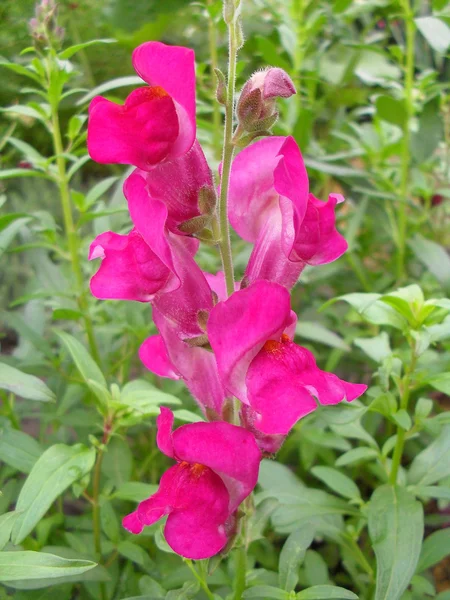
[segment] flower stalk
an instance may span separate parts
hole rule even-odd
[[[410,134],[411,120],[414,114],[413,92],[415,63],[414,58],[415,32],[414,15],[411,7],[410,0],[402,0],[401,4],[403,9],[406,29],[405,68],[405,89],[404,87],[406,116],[403,129],[403,140],[401,160],[400,200],[398,204],[398,243],[397,266],[397,278],[400,280],[403,276],[408,228],[407,217],[407,206],[409,195],[409,172],[411,159],[410,152]]]
[[[222,173],[220,183],[219,212],[220,236],[219,246],[225,275],[227,294],[230,295],[234,292],[234,274],[227,205],[228,201],[228,194],[231,168],[235,147],[233,143],[233,126],[234,104],[236,72],[237,48],[237,23],[235,15],[228,24],[229,52],[227,82],[227,93],[225,109],[225,115],[224,138],[222,156]]]

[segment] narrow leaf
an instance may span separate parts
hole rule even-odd
[[[71,484],[80,479],[92,470],[95,459],[95,450],[88,448],[82,444],[77,444],[73,446],[67,446],[63,444],[57,444],[45,451],[36,463],[22,488],[17,501],[16,510],[22,512],[13,529],[12,540],[15,545],[19,544],[32,530],[49,508],[55,499],[67,489]]]
[[[0,552],[0,581],[4,582],[8,582],[25,579],[57,578],[64,576],[76,575],[94,568],[97,564],[91,561],[83,560],[65,559],[58,556],[41,552],[24,551]]]
[[[314,529],[309,526],[308,526],[293,532],[287,539],[280,553],[279,566],[279,583],[280,587],[289,592],[294,590],[298,582],[299,568],[305,556],[306,551],[312,543],[314,536]]]
[[[383,485],[375,491],[370,501],[368,515],[369,532],[377,560],[377,576],[374,600],[399,600],[408,586],[415,571],[419,558],[423,534],[423,509],[421,504],[408,492],[403,488],[395,486]]]
[[[22,372],[4,363],[0,363],[0,389],[5,389],[23,398],[44,402],[55,401],[55,394],[47,387],[45,383],[36,377]]]

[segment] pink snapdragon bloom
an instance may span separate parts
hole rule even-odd
[[[223,416],[223,411],[227,397],[225,389],[219,376],[214,354],[204,347],[190,345],[190,340],[185,341],[180,338],[177,328],[157,310],[153,309],[153,319],[160,333],[146,339],[141,346],[139,352],[139,357],[147,369],[159,376],[175,380],[182,379],[205,415],[210,420],[220,420]]]
[[[277,282],[289,288],[294,285],[306,264],[315,265],[329,263],[342,255],[347,248],[346,240],[336,231],[334,210],[337,203],[343,200],[340,195],[330,195],[327,204],[310,195],[307,172],[299,149],[293,137],[269,137],[261,140],[244,149],[235,159],[232,166],[229,193],[229,214],[231,224],[241,237],[255,244],[243,280],[247,283],[262,279]]]
[[[366,389],[366,385],[348,383],[318,368],[311,352],[292,342],[292,321],[289,292],[279,284],[263,281],[259,281],[242,290],[236,292],[227,300],[216,305],[211,312],[208,324],[208,337],[216,358],[220,376],[226,389],[249,407],[245,411],[245,421],[264,434],[286,435],[296,422],[317,408],[317,401],[323,405],[336,404],[344,400],[351,401],[361,395]]]
[[[198,311],[209,311],[213,305],[212,292],[201,270],[193,258],[198,248],[198,240],[185,236],[176,234],[169,230],[169,210],[166,203],[149,194],[146,174],[136,169],[125,181],[124,192],[127,199],[131,218],[135,227],[126,237],[109,231],[97,237],[91,245],[89,259],[102,258],[102,262],[98,271],[91,280],[91,290],[94,296],[101,299],[135,300],[143,302],[152,302],[155,307],[177,326],[181,337],[195,337],[203,333],[198,324],[197,317]]]
[[[136,89],[128,96],[123,105],[116,104],[100,96],[95,97],[91,102],[89,109],[88,138],[88,150],[92,159],[100,163],[117,163],[134,165],[144,170],[149,170],[161,161],[181,156],[189,150],[194,142],[196,133],[195,112],[195,59],[193,50],[176,46],[168,46],[159,42],[147,42],[134,49],[132,61],[135,71],[150,86]]]
[[[157,492],[139,504],[138,509],[123,519],[123,526],[132,533],[137,534],[163,517],[169,515],[163,532],[167,542],[174,551],[184,557],[197,560],[208,558],[221,551],[236,530],[236,510],[256,485],[261,455],[253,435],[245,429],[224,422],[187,424],[172,432],[174,416],[170,410],[162,407],[157,422],[158,427],[157,442],[159,449],[168,456],[176,460],[176,464],[163,475]]]

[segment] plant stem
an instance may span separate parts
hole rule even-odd
[[[236,567],[235,590],[233,600],[241,600],[243,592],[245,591],[246,585],[247,556],[247,552],[246,548],[244,544],[236,550],[237,554]]]
[[[211,84],[213,104],[212,108],[213,132],[214,149],[216,154],[219,145],[221,118],[219,103],[215,101],[215,87],[216,83],[215,76],[215,70],[218,66],[217,35],[216,28],[214,20],[208,10],[208,37],[211,71]],[[208,0],[208,7],[213,6],[213,0]]]
[[[222,157],[222,172],[220,184],[219,212],[220,234],[220,240],[219,245],[226,282],[227,294],[230,295],[234,292],[234,275],[227,207],[230,174],[234,151],[233,136],[233,125],[234,103],[236,71],[237,46],[236,39],[236,24],[234,19],[229,25],[229,54],[227,88],[227,99],[225,109],[225,124],[224,139]]]
[[[404,267],[406,243],[407,239],[407,212],[406,210],[409,192],[410,143],[410,122],[414,113],[413,96],[414,72],[414,55],[415,33],[414,15],[410,4],[410,0],[402,0],[401,4],[404,12],[405,25],[406,29],[406,52],[405,75],[405,100],[406,116],[403,131],[403,143],[401,161],[401,170],[400,199],[398,206],[398,234],[397,277],[399,280],[402,278]]]
[[[401,463],[405,442],[406,431],[398,425],[397,432],[397,438],[393,456],[389,480],[392,485],[396,485],[398,472]],[[407,372],[404,377],[402,383],[402,393],[400,401],[400,408],[407,411],[410,397],[410,375],[414,371],[417,358],[413,352],[411,362]]]
[[[64,151],[62,141],[57,104],[52,103],[52,133],[54,149],[58,171],[58,182],[64,221],[64,226],[71,259],[72,268],[76,278],[78,293],[78,303],[83,316],[87,336],[91,353],[95,361],[100,364],[100,358],[94,334],[92,322],[88,310],[88,303],[83,290],[84,280],[78,253],[78,244],[77,233],[74,223],[72,213],[70,191],[66,171],[66,163],[63,154]]]
[[[205,593],[210,600],[214,600],[214,596],[205,580],[197,571],[192,563],[193,562],[189,559],[185,559],[185,562],[189,569],[190,569],[194,576],[197,580]]]
[[[301,109],[302,100],[301,91],[301,71],[305,50],[305,46],[304,42],[305,38],[304,32],[305,14],[306,6],[307,2],[304,0],[292,0],[291,13],[295,25],[296,43],[294,51],[293,62],[294,71],[293,76],[294,81],[297,91],[296,99],[298,111]]]

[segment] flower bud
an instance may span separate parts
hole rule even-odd
[[[225,76],[221,70],[215,67],[214,71],[217,79],[216,98],[220,104],[225,105],[227,101],[227,89]]]
[[[270,129],[276,120],[277,116],[275,105],[277,97],[287,98],[296,93],[294,85],[292,81],[285,71],[279,68],[268,68],[268,69],[254,73],[245,85],[241,93],[237,106],[237,112],[239,123],[244,131],[260,131]]]

